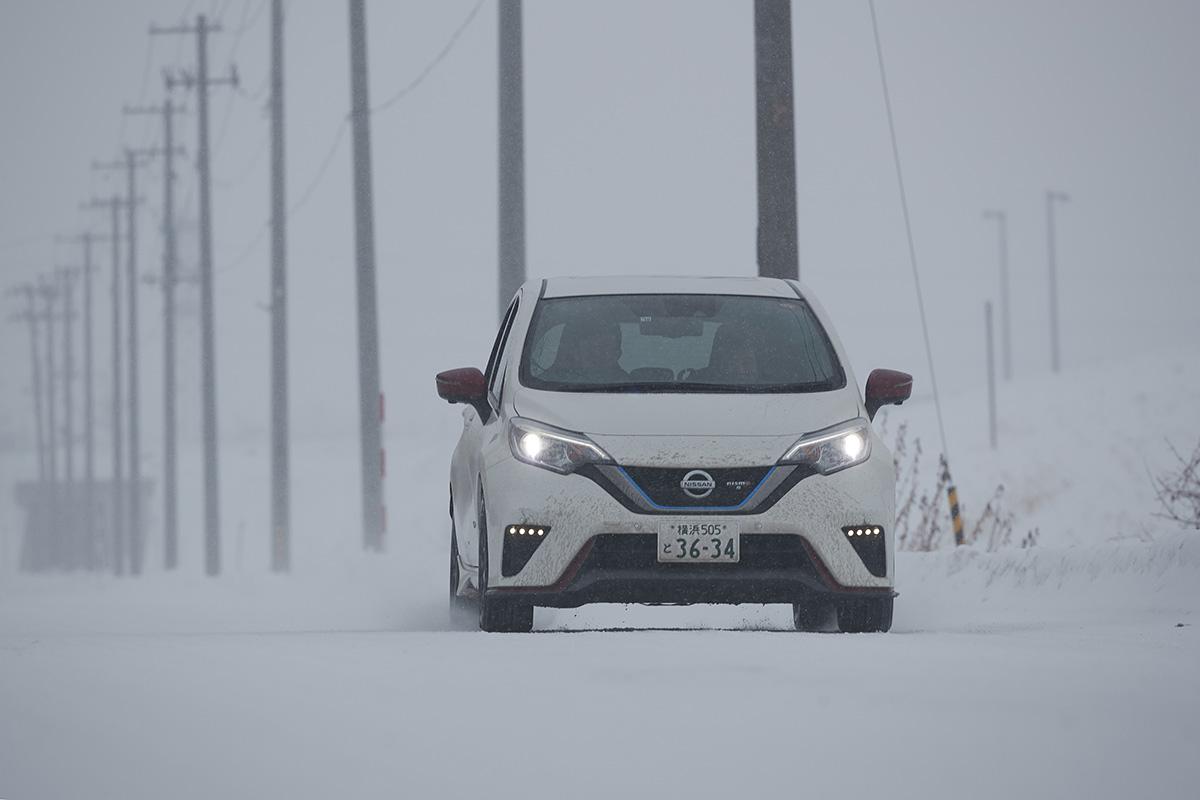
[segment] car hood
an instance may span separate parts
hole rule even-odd
[[[652,466],[685,466],[719,460],[731,466],[773,464],[800,436],[855,417],[862,413],[856,390],[850,385],[840,390],[802,394],[571,393],[532,390],[522,387],[513,397],[513,409],[520,416],[588,435],[619,463]]]

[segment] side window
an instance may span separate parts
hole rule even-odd
[[[490,392],[495,392],[497,381],[503,361],[503,355],[509,332],[516,314],[519,298],[514,300],[505,315],[495,340],[485,373],[485,377]]]

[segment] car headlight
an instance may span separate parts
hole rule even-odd
[[[869,422],[860,418],[824,430],[807,435],[790,448],[779,461],[783,464],[797,464],[810,466],[822,474],[829,474],[865,461],[870,454]]]
[[[613,463],[611,457],[585,436],[521,418],[514,418],[509,422],[508,435],[511,452],[515,458],[525,463],[551,470],[563,474],[568,474],[588,464]]]

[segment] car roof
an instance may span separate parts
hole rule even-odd
[[[545,289],[542,295],[547,298],[598,295],[625,294],[716,294],[782,297],[796,297],[796,290],[789,282],[775,278],[722,276],[655,276],[638,275],[632,276],[554,277],[545,279]]]

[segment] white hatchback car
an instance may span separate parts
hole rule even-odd
[[[882,405],[901,403],[911,395],[911,375],[874,370],[862,397],[840,344],[820,306],[796,282],[761,278],[622,277],[549,279],[528,282],[518,291],[501,324],[485,370],[457,369],[437,375],[438,395],[452,403],[465,403],[464,428],[450,467],[450,604],[456,614],[477,603],[480,627],[489,631],[530,631],[534,606],[571,607],[600,602],[660,604],[723,603],[790,603],[799,630],[887,631],[892,621],[895,496],[893,458],[869,422]]]

